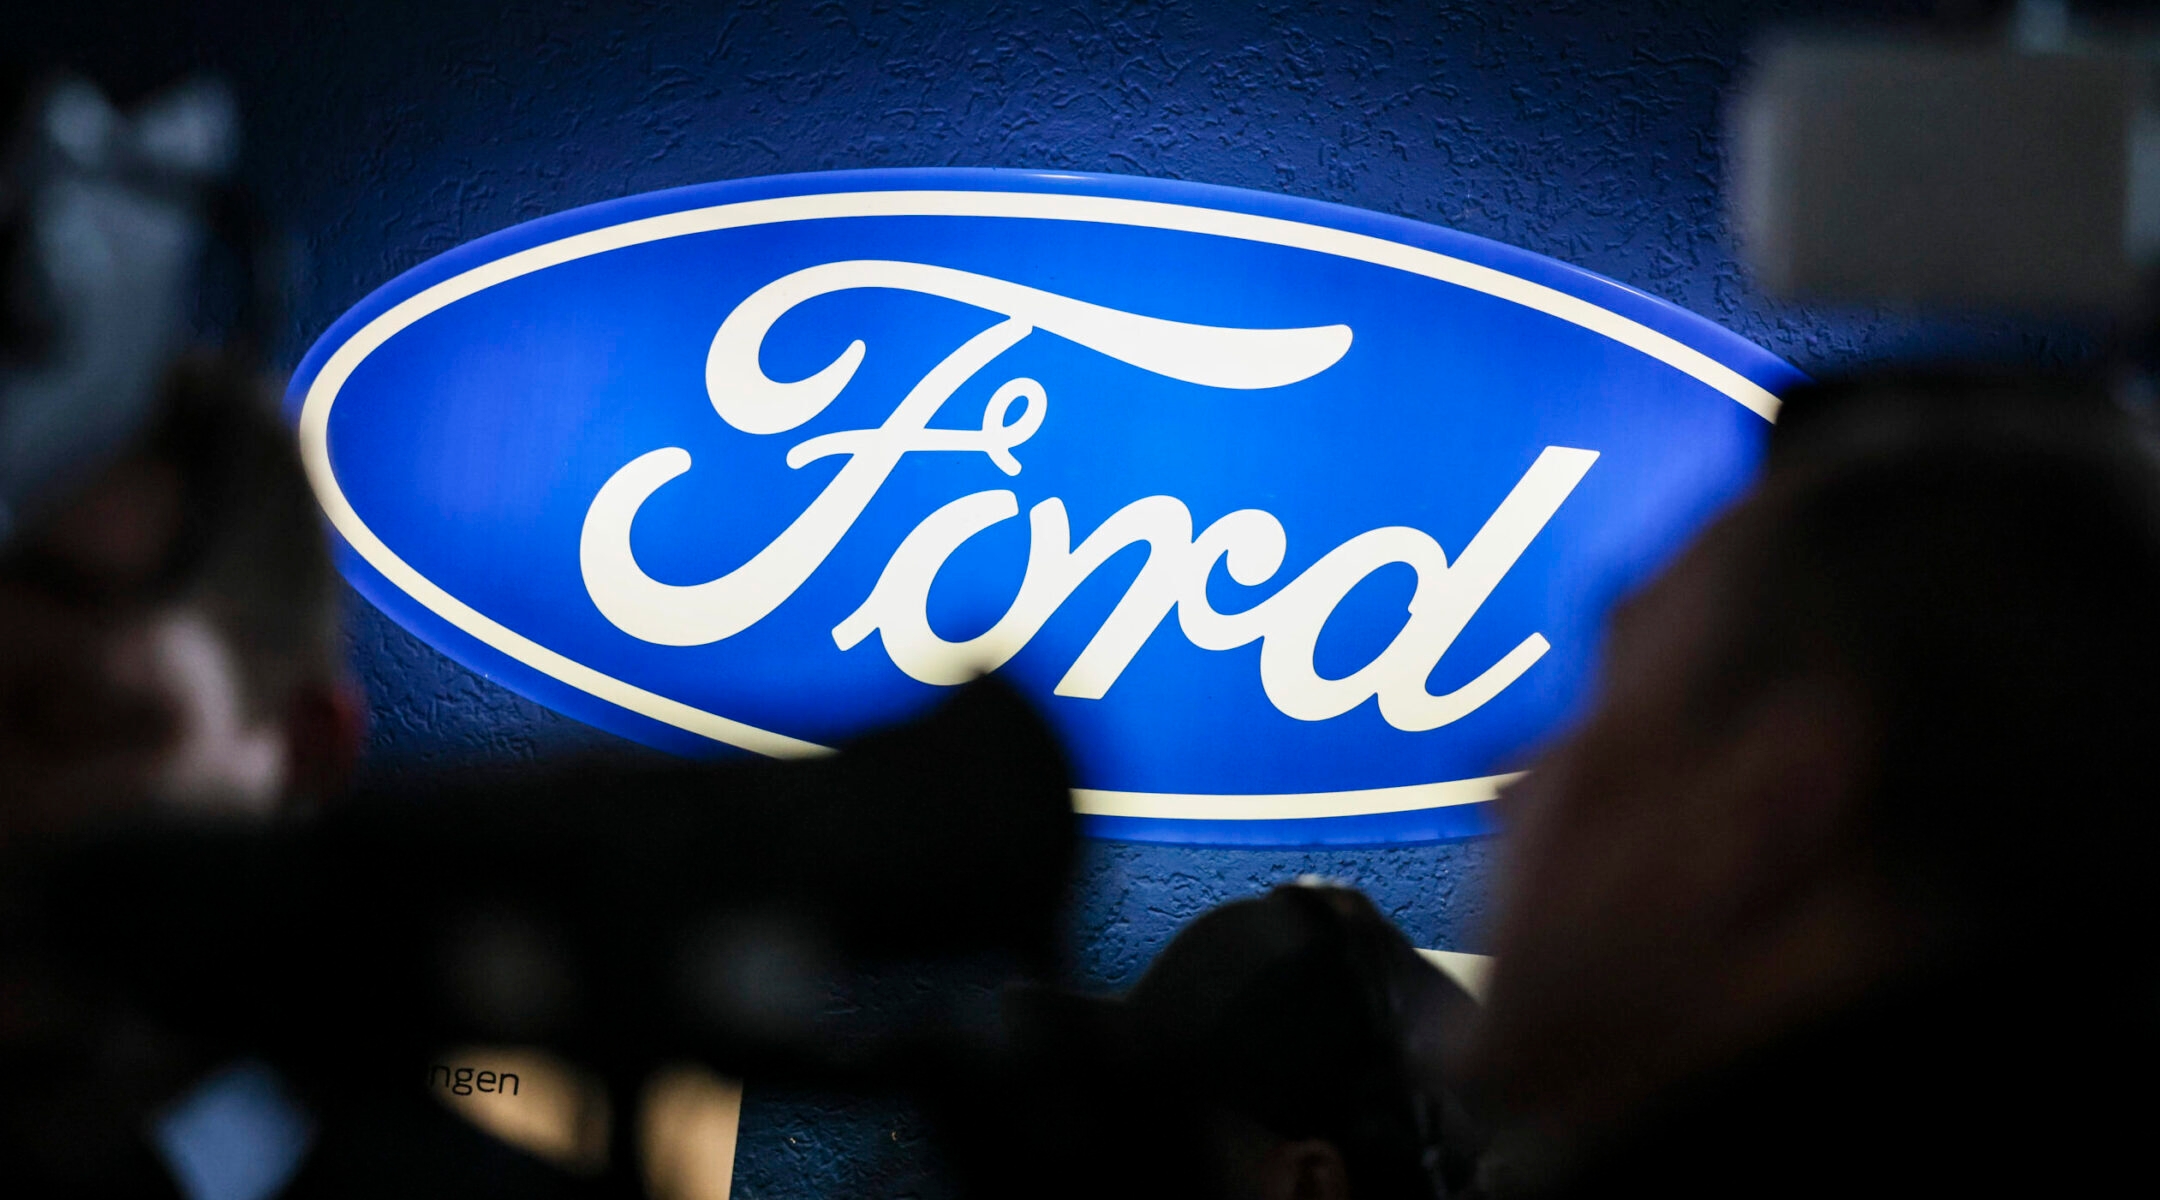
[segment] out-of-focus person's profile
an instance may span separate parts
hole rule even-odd
[[[1614,618],[1600,700],[1510,796],[1513,849],[1494,946],[1498,960],[1470,1071],[1499,1124],[1483,1183],[1496,1196],[2090,1193],[2130,1168],[2152,1106],[2121,1086],[2153,1065],[2152,870],[2155,803],[2149,748],[2160,705],[2160,483],[2149,435],[2099,389],[2039,380],[1887,376],[1819,386],[1790,398],[1764,481]]]

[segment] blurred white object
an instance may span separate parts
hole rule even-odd
[[[1734,215],[1744,254],[1764,288],[1789,297],[1955,306],[2005,306],[2031,311],[2126,312],[2141,308],[2160,249],[2160,118],[2153,61],[2131,53],[2075,45],[2055,24],[2035,18],[2014,26],[2006,42],[1865,40],[1857,37],[1792,38],[1767,46],[1733,113]]]
[[[1494,962],[1489,956],[1460,952],[1420,949],[1418,953],[1452,979],[1475,999],[1482,1001]]]

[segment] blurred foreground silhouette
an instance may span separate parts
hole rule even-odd
[[[2154,788],[2148,751],[2160,703],[2160,478],[2149,433],[2099,391],[2061,381],[1888,376],[1823,386],[1790,398],[1766,478],[1615,618],[1598,706],[1511,796],[1513,856],[1473,1075],[1500,1131],[1484,1177],[1494,1195],[2028,1194],[2088,1191],[2126,1169],[2153,1107],[2120,1087],[2152,1066],[2156,1009],[2152,963]]]

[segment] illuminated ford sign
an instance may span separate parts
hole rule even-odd
[[[1072,747],[1092,829],[1108,836],[1215,843],[1356,843],[1457,836],[1480,830],[1499,775],[1567,715],[1584,691],[1603,609],[1706,519],[1752,471],[1790,367],[1722,328],[1637,292],[1537,255],[1403,219],[1285,197],[1156,180],[993,171],[870,171],[740,181],[627,198],[518,226],[442,255],[392,282],[338,321],[304,360],[291,389],[307,466],[359,591],[408,628],[473,668],[570,715],[671,751],[798,754],[919,708],[977,671],[998,670],[1040,698]]]

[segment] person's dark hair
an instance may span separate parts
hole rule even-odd
[[[1721,707],[1731,712],[1733,693],[1791,673],[1828,666],[1857,682],[1874,719],[1877,742],[1870,809],[1872,848],[1890,879],[1942,906],[1968,937],[2002,943],[2105,940],[2144,918],[2156,786],[2150,745],[2160,727],[2160,469],[2144,427],[2091,385],[2035,379],[1906,376],[1838,381],[1792,396],[1764,484],[1718,544],[1738,585]]]
[[[1245,1115],[1283,1139],[1326,1139],[1341,1153],[1354,1195],[1442,1196],[1466,1182],[1477,1139],[1440,1074],[1439,1057],[1447,1026],[1473,1006],[1459,988],[1428,963],[1362,893],[1345,887],[1293,885],[1204,914],[1171,942],[1124,1001],[1148,1088]]]
[[[183,481],[185,513],[166,586],[178,597],[201,605],[227,639],[241,671],[252,716],[275,716],[299,686],[336,677],[341,659],[340,590],[324,530],[291,433],[279,416],[263,377],[236,362],[215,356],[181,360],[167,377],[161,413],[145,437],[142,453],[176,466]]]

